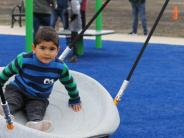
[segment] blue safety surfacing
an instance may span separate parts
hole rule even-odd
[[[132,76],[129,84],[119,104],[118,105],[121,121],[120,125],[116,132],[110,137],[114,138],[184,138],[184,86],[183,84],[184,80],[184,47],[175,45],[153,44],[149,44]],[[95,49],[95,40],[85,40],[85,54],[79,58],[78,63],[67,63],[70,69],[78,71],[87,74],[101,83],[114,98],[122,83],[127,77],[130,70],[142,46],[142,43],[119,42],[107,41],[103,41],[103,47],[100,49]],[[18,53],[25,51],[25,39],[23,36],[7,35],[0,35],[0,66],[4,66],[10,62]],[[61,39],[61,45],[65,45],[64,39]],[[61,48],[64,49],[65,46]]]

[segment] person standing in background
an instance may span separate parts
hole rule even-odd
[[[69,5],[68,9],[70,21],[69,26],[71,33],[71,42],[78,36],[78,32],[82,29],[81,17],[80,12],[80,4],[79,0],[69,0],[68,7]],[[77,55],[78,57],[77,52],[77,47],[75,43],[73,46],[73,53],[70,59],[68,60],[71,62],[76,62],[78,60]]]
[[[68,7],[68,0],[57,0],[57,7],[55,9],[54,8],[52,12],[51,17],[50,25],[57,30],[56,25],[58,19],[59,17],[63,25],[63,29],[65,30],[69,29],[69,24],[68,9],[67,11]],[[66,45],[69,45],[70,39],[70,37],[66,36]],[[59,56],[61,53],[61,48],[58,54]]]
[[[66,29],[68,29],[69,24],[68,21],[67,9],[68,7],[68,0],[57,0],[57,8],[53,9],[53,11],[51,15],[51,25],[54,29],[56,24],[56,23],[58,19],[59,18],[60,18],[63,24],[63,28]]]
[[[132,28],[132,32],[128,33],[133,35],[137,34],[138,22],[138,16],[140,15],[141,18],[143,31],[144,35],[147,35],[148,31],[147,29],[147,25],[146,12],[145,13],[146,9],[145,4],[146,0],[129,0],[130,4],[131,2],[132,10],[133,21]]]
[[[33,21],[34,37],[36,33],[40,26],[50,26],[50,22],[52,10],[52,8],[56,8],[57,6],[56,0],[33,0]]]

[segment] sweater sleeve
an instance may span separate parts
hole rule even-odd
[[[22,67],[23,54],[19,54],[15,59],[2,70],[2,72],[0,72],[0,86],[2,87],[6,82],[6,80],[7,82],[9,78],[15,74],[18,74],[20,71]]]
[[[62,84],[63,84],[67,91],[69,96],[70,96],[69,103],[71,105],[80,103],[80,100],[79,91],[78,91],[76,83],[70,73],[68,68],[66,64],[64,64],[64,67],[61,73],[61,75],[59,79]]]

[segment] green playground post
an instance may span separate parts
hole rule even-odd
[[[83,40],[83,36],[79,41],[78,39],[76,46],[77,44],[77,47],[76,52],[78,56],[80,56],[84,54],[84,49],[83,42],[84,44]]]
[[[102,29],[102,13],[100,13],[96,19],[96,29],[97,31],[101,31]],[[96,36],[96,48],[101,48],[102,46],[102,37],[100,36]],[[96,11],[98,11],[102,5],[102,0],[96,0]]]
[[[31,45],[32,47],[33,37],[33,0],[26,0],[26,6],[25,4],[26,9],[25,7],[26,11],[25,9],[26,17],[26,23],[25,27],[26,31],[26,52],[28,52],[32,50]]]

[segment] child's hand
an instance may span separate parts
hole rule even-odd
[[[81,103],[79,95],[78,97],[74,99],[70,98],[68,104],[69,104],[69,108],[70,107],[76,112],[80,111],[81,109]]]
[[[81,104],[73,104],[75,105],[71,105],[72,109],[76,112],[80,111],[81,109]]]

